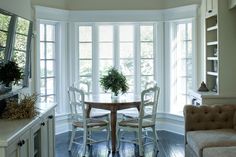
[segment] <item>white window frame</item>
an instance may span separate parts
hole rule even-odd
[[[176,35],[175,28],[177,25],[178,24],[189,22],[193,23],[192,24],[192,62],[193,68],[192,66],[193,71],[192,76],[192,89],[193,89],[197,88],[195,86],[197,80],[196,77],[196,71],[197,73],[196,64],[196,41],[196,19],[194,18],[186,18],[184,19],[179,20],[167,21],[165,26],[166,32],[165,32],[167,39],[165,40],[166,44],[165,45],[167,54],[165,58],[165,66],[166,72],[165,77],[167,78],[166,81],[165,86],[167,87],[166,94],[167,95],[171,96],[171,91],[170,93],[171,87],[170,83],[171,77],[170,73],[171,71],[171,66],[170,68],[171,62],[171,43]],[[171,104],[170,97],[165,97],[166,107],[165,112],[169,113],[174,115],[183,116],[183,113],[181,113],[171,112],[171,105],[175,105],[173,104]],[[184,105],[186,105],[185,103]]]
[[[159,23],[157,22],[126,22],[127,23],[121,22],[117,22],[107,23],[103,22],[101,23],[97,22],[93,23],[86,23],[80,22],[82,23],[77,23],[75,27],[75,31],[77,36],[76,38],[79,39],[79,26],[92,26],[92,39],[96,41],[91,43],[93,43],[92,54],[92,64],[94,64],[92,67],[92,74],[93,72],[92,79],[93,81],[92,86],[92,90],[93,94],[98,94],[99,92],[99,76],[97,68],[98,62],[99,59],[97,54],[98,50],[98,44],[96,44],[97,38],[98,40],[98,32],[97,30],[99,25],[113,25],[114,27],[114,34],[118,33],[117,29],[119,25],[130,25],[130,24],[134,25],[134,52],[136,52],[134,55],[134,67],[135,65],[134,78],[135,82],[134,83],[134,89],[135,93],[133,94],[140,94],[141,91],[140,82],[141,71],[140,66],[141,65],[140,60],[141,59],[140,52],[140,33],[139,26],[142,25],[142,26],[149,25],[153,25],[153,44],[154,42],[153,49],[154,56],[153,59],[153,66],[154,79],[158,82],[162,79],[156,77],[162,75],[158,72],[160,72],[158,69],[160,63],[159,62],[161,59],[157,57],[159,52],[157,47],[161,45],[157,41],[157,31],[159,27],[161,28]],[[114,45],[114,52],[113,65],[118,68],[119,60],[119,56],[118,52],[119,44],[116,38],[118,36],[114,35],[114,39],[113,40],[115,44]],[[76,46],[75,55],[77,58],[75,60],[75,65],[79,65],[79,53],[79,49],[78,40],[74,43],[78,44]],[[79,75],[75,75],[75,79],[72,80],[79,80]],[[79,69],[75,68],[75,73],[79,73]]]

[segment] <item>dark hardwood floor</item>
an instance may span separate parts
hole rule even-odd
[[[158,145],[157,149],[154,149],[154,145],[150,144],[145,146],[144,151],[145,157],[184,157],[184,136],[165,131],[158,131],[157,133],[159,138]],[[96,144],[91,147],[86,154],[87,157],[137,157],[138,155],[138,149],[134,144],[128,143],[121,143],[119,152],[114,153],[116,154],[109,153],[105,142],[101,142],[103,143]],[[81,147],[82,146],[73,144],[72,151],[68,153],[68,148],[70,136],[70,132],[68,132],[56,136],[56,157],[80,157],[82,152],[81,151]],[[105,133],[101,132],[102,133],[95,133],[94,136],[96,138],[100,138],[105,136]],[[133,138],[133,134],[129,133],[125,134],[125,138]],[[77,137],[78,135],[82,135],[82,132],[77,132]]]

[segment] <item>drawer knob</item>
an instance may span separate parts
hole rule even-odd
[[[51,116],[48,116],[49,119],[53,119],[53,115],[49,115]]]
[[[45,122],[42,122],[41,125],[44,126],[45,126]]]

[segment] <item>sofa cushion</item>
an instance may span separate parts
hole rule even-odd
[[[215,130],[209,130],[191,131],[187,132],[187,134],[186,138],[188,144],[198,156],[202,156],[202,150],[207,147],[211,147],[230,146],[236,146],[236,131],[233,129],[219,129]]]
[[[224,129],[231,129],[235,127],[236,129],[236,121],[233,119],[236,119],[235,111],[236,105],[199,105],[201,106],[186,105],[184,108],[185,125],[185,129],[186,131],[205,130]]]
[[[233,147],[211,147],[203,149],[203,157],[235,157],[236,155],[236,146],[231,146]]]

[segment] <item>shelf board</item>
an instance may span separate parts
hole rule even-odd
[[[207,60],[212,61],[218,61],[218,57],[207,57]]]
[[[218,45],[218,41],[213,41],[211,42],[207,42],[207,46]]]
[[[213,76],[218,76],[218,73],[216,72],[209,72],[211,71],[207,72],[208,75]]]
[[[213,31],[218,29],[218,25],[217,25],[207,28],[207,31]]]

